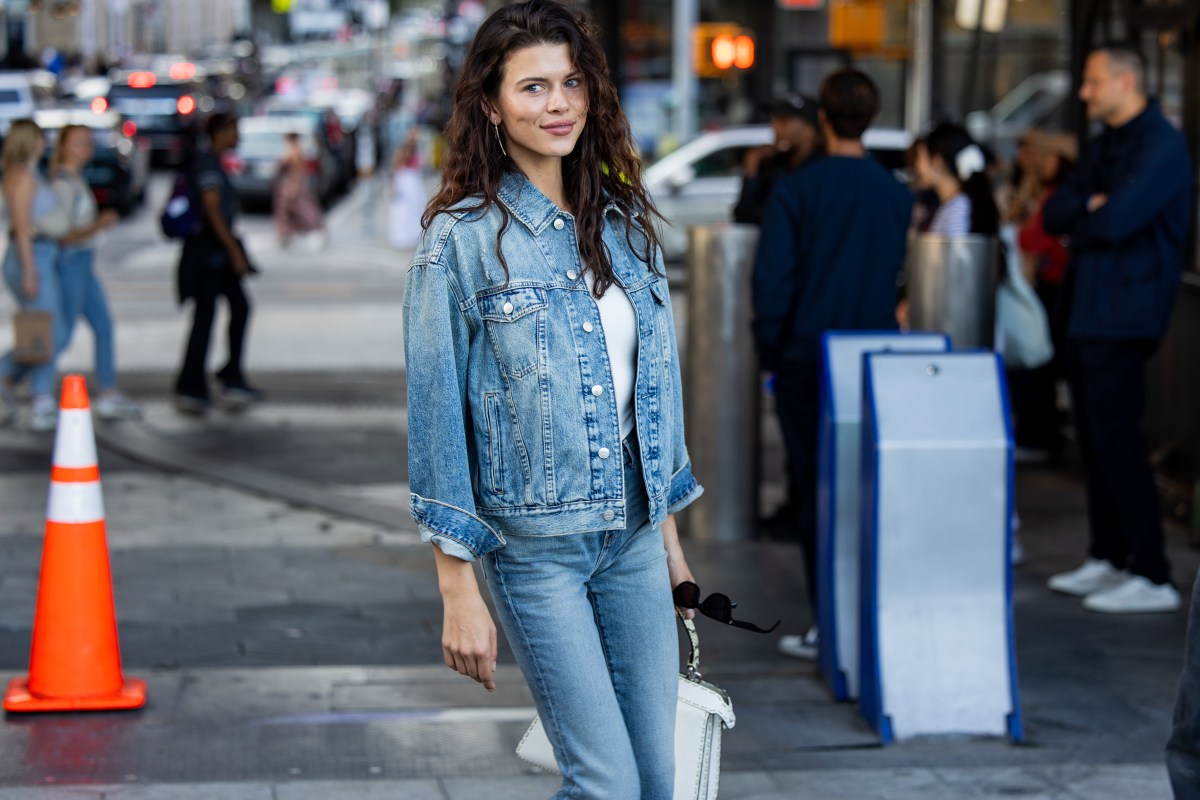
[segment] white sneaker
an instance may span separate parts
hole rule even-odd
[[[777,647],[780,653],[795,658],[808,661],[815,661],[818,655],[819,639],[818,627],[813,626],[804,635],[786,635],[781,637],[778,642]]]
[[[110,420],[117,419],[140,419],[142,415],[142,408],[139,404],[117,391],[110,391],[102,394],[97,400],[95,406],[97,415],[102,419]]]
[[[1112,588],[1121,584],[1128,578],[1124,571],[1117,570],[1110,562],[1100,559],[1088,558],[1082,566],[1072,571],[1053,575],[1046,584],[1051,590],[1075,596],[1085,597],[1099,591]]]
[[[43,395],[34,398],[30,416],[29,429],[35,432],[46,432],[54,430],[57,423],[58,407],[53,397],[48,395]]]
[[[1180,595],[1171,584],[1155,584],[1142,576],[1132,575],[1119,585],[1088,595],[1083,604],[1085,609],[1096,612],[1117,614],[1174,612],[1180,608]]]

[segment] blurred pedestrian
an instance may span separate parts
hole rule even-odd
[[[995,237],[999,230],[999,213],[986,171],[987,161],[984,152],[963,127],[952,123],[942,123],[917,142],[915,168],[917,186],[937,192],[939,201],[926,230],[930,233],[950,235],[979,234]]]
[[[774,373],[776,405],[786,450],[789,504],[796,510],[793,529],[805,559],[808,596],[814,610],[816,597],[816,509],[819,343],[823,331],[841,329],[896,330],[896,280],[903,266],[913,203],[911,193],[867,153],[861,138],[880,108],[878,88],[864,73],[846,68],[830,74],[821,86],[819,112],[826,153],[822,159],[781,178],[765,209],[753,276],[754,334],[761,367]],[[779,650],[794,657],[815,659],[819,635],[815,626],[805,634],[782,637]]]
[[[1067,363],[1075,425],[1086,472],[1091,541],[1086,560],[1079,569],[1053,576],[1047,585],[1055,591],[1085,597],[1084,608],[1105,613],[1168,612],[1179,608],[1179,594],[1171,583],[1155,482],[1140,424],[1145,406],[1145,366],[1165,333],[1183,267],[1193,209],[1190,159],[1184,139],[1164,117],[1157,103],[1145,96],[1145,65],[1136,51],[1121,44],[1097,48],[1087,59],[1080,94],[1090,118],[1104,124],[1075,171],[1044,206],[1044,227],[1049,234],[1070,237],[1070,265],[1066,280],[1070,311],[1067,326]]]
[[[1020,226],[1024,224],[1037,208],[1044,188],[1038,177],[1037,163],[1042,152],[1034,143],[1042,141],[1043,133],[1037,129],[1031,128],[1018,138],[1016,152],[1006,180],[997,192],[997,205],[1001,209],[1002,221]]]
[[[62,238],[57,268],[62,308],[62,341],[57,345],[60,352],[68,348],[78,318],[82,314],[93,331],[94,347],[94,367],[99,390],[94,406],[98,416],[108,419],[141,417],[141,407],[117,390],[113,323],[104,289],[95,270],[95,236],[118,222],[120,216],[111,208],[99,213],[93,191],[82,176],[82,170],[91,162],[94,150],[91,130],[84,125],[67,125],[60,131],[50,165],[49,180],[59,203],[69,214],[69,228]]]
[[[584,14],[552,0],[534,0],[499,9],[482,24],[466,56],[454,97],[442,184],[422,220],[427,230],[409,268],[404,298],[412,512],[425,540],[433,542],[444,609],[442,643],[446,665],[495,689],[496,630],[469,563],[480,559],[494,603],[551,741],[564,783],[555,797],[671,799],[673,792],[678,650],[671,588],[692,579],[672,517],[700,494],[684,444],[679,362],[653,207],[595,28]]]
[[[9,225],[9,239],[3,265],[4,279],[22,310],[47,312],[51,317],[51,343],[61,342],[63,319],[56,267],[59,251],[58,237],[66,231],[66,215],[61,211],[54,193],[37,168],[46,147],[43,132],[31,119],[19,119],[12,123],[0,153],[0,168],[3,172],[2,192]],[[57,350],[52,344],[50,359],[34,366],[17,363],[12,350],[0,359],[0,424],[10,423],[16,415],[15,385],[27,375],[31,378],[33,396],[29,426],[34,431],[49,431],[56,426],[58,405],[54,396]]]
[[[414,127],[409,132],[403,144],[396,149],[392,160],[388,234],[391,245],[399,249],[410,249],[416,247],[421,235],[421,218],[425,207],[426,197],[418,148],[418,130]]]
[[[1057,383],[1062,374],[1063,316],[1059,312],[1061,290],[1069,258],[1065,238],[1046,233],[1043,220],[1045,205],[1066,179],[1078,157],[1076,139],[1071,134],[1036,131],[1027,136],[1027,167],[1040,189],[1032,204],[1032,210],[1018,230],[1017,239],[1023,262],[1030,265],[1029,276],[1049,320],[1056,355],[1049,363],[1031,370],[1012,370],[1009,376],[1014,405],[1015,427],[1014,435],[1019,460],[1044,460],[1054,456],[1063,446],[1057,400]]]
[[[178,293],[180,304],[192,299],[194,306],[192,327],[187,341],[183,362],[175,383],[176,407],[187,413],[202,414],[211,406],[211,399],[206,371],[207,357],[217,298],[224,296],[229,304],[228,359],[216,376],[221,388],[222,399],[239,406],[262,400],[262,394],[247,383],[242,366],[245,336],[250,312],[250,304],[242,284],[244,278],[256,271],[250,263],[241,240],[235,236],[233,229],[239,206],[236,192],[223,168],[221,156],[238,145],[237,117],[231,113],[222,111],[212,114],[207,123],[208,147],[195,153],[191,163],[187,167],[201,211],[202,226],[199,232],[185,238],[178,269]]]
[[[817,100],[798,94],[789,94],[776,99],[769,106],[774,142],[770,144],[747,150],[743,162],[743,181],[738,201],[733,210],[734,221],[739,223],[760,224],[769,197],[780,177],[820,156],[822,147]]]
[[[309,162],[303,151],[299,134],[290,130],[284,135],[285,151],[278,165],[272,201],[276,232],[282,247],[287,248],[295,237],[316,231],[320,233],[323,243],[327,240],[327,236],[324,213],[312,189]]]

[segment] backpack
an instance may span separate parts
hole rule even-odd
[[[191,169],[183,168],[177,175],[172,192],[167,201],[160,216],[160,227],[165,236],[172,239],[185,238],[197,234],[202,230],[203,222],[195,193],[192,186]]]

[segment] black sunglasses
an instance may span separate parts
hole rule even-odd
[[[770,628],[764,629],[752,623],[732,619],[732,610],[737,604],[731,601],[728,596],[718,593],[711,594],[703,600],[700,599],[700,590],[696,583],[685,581],[676,586],[673,592],[674,605],[679,608],[699,610],[703,615],[723,623],[762,634],[771,633],[781,622],[777,620]]]

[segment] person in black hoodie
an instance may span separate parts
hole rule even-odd
[[[733,210],[733,220],[738,223],[760,225],[769,196],[782,176],[809,163],[823,152],[823,143],[818,114],[818,102],[812,98],[797,94],[788,94],[771,102],[768,108],[774,139],[774,143],[747,150],[743,163],[743,182],[738,201]]]
[[[1052,590],[1085,598],[1084,608],[1101,613],[1174,612],[1180,605],[1179,594],[1171,583],[1155,484],[1140,423],[1145,406],[1146,364],[1165,333],[1184,262],[1189,223],[1193,215],[1191,167],[1186,143],[1144,91],[1144,67],[1139,53],[1123,45],[1106,45],[1092,52],[1086,62],[1080,94],[1090,117],[1104,126],[1071,176],[1044,206],[1044,228],[1048,234],[1070,237],[1070,256],[1065,292],[1067,298],[1066,361],[1077,433],[1086,472],[1091,545],[1082,567],[1053,576],[1047,584]]]

